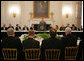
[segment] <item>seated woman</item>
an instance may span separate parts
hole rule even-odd
[[[58,30],[59,32],[59,28],[57,24],[55,28],[57,32]]]

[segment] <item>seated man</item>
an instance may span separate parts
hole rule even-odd
[[[29,28],[25,25],[24,24],[23,30],[27,30],[28,32]]]
[[[14,28],[10,23],[8,28],[13,28],[14,30]]]
[[[68,23],[65,28],[70,27],[70,24]]]
[[[2,28],[1,26],[1,30],[7,30],[7,28],[4,23]]]
[[[77,28],[73,23],[71,29],[72,30],[77,30]]]
[[[65,28],[63,24],[60,28],[60,31],[65,31]]]
[[[78,31],[83,31],[83,30],[82,26],[78,28]]]
[[[69,27],[68,26],[65,30],[65,37],[62,38],[64,39],[62,39],[64,43],[65,48],[66,47],[71,46],[77,46],[77,37],[75,37],[75,36],[71,34],[71,28]]]
[[[15,34],[13,29],[11,28],[10,27],[7,31],[7,33],[8,37],[3,39],[2,42],[1,47],[4,48],[13,48],[17,49],[18,59],[21,59],[22,55],[21,57],[22,51],[22,45],[20,39],[15,37]]]
[[[30,28],[30,30],[34,30],[34,24],[32,24]]]
[[[19,24],[17,24],[15,30],[17,31],[21,30],[21,26],[20,28]]]
[[[51,24],[50,23],[49,30],[53,28]]]
[[[41,47],[42,53],[41,51],[43,61],[45,58],[45,49],[60,49],[62,51],[61,54],[62,55],[64,47],[62,46],[64,46],[61,40],[60,40],[56,38],[55,39],[56,34],[56,30],[52,28],[50,31],[50,38],[48,39],[43,40],[42,43]],[[62,57],[64,56],[60,56],[60,59],[64,58]]]
[[[31,48],[39,48],[40,44],[39,46],[39,42],[33,39],[35,36],[35,32],[32,30],[30,30],[28,35],[28,39],[23,41],[22,43],[24,48],[24,49]]]

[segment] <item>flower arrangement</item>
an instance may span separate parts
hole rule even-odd
[[[43,38],[44,39],[46,39],[50,37],[50,35],[46,33],[41,33],[36,35],[35,36],[35,40],[39,41],[40,42],[40,46],[41,46]]]
[[[19,37],[22,43],[23,39],[24,40],[28,39],[28,34],[23,34]]]
[[[41,37],[40,38],[46,39],[50,38],[50,35],[46,33],[42,33],[35,36],[35,38]],[[62,35],[60,35],[56,34],[56,38],[58,39],[62,39],[60,38],[64,36]]]
[[[47,39],[50,38],[50,35],[46,33],[42,33],[35,35],[35,38],[34,39],[40,42],[41,44],[43,39]],[[23,34],[19,37],[22,43],[23,39],[24,40],[28,39],[28,34]],[[58,39],[62,39],[60,38],[64,36],[62,35],[60,35],[56,34],[56,38]]]
[[[50,35],[46,33],[42,33],[38,34],[34,37],[36,38],[40,37],[41,38],[46,39],[50,37]]]
[[[56,38],[59,39],[61,39],[60,35],[56,34]]]

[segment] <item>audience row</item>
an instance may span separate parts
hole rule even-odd
[[[17,31],[24,30],[28,30],[26,31],[33,29],[31,30],[35,30],[34,24],[32,24],[30,28],[25,25],[24,26],[21,30],[21,28],[18,23],[15,28],[10,24],[8,25],[10,26],[6,27],[5,23],[2,28],[1,26],[1,30],[7,30],[8,28],[12,28],[16,30]],[[70,24],[65,25],[67,26],[62,25],[60,28],[57,24],[55,27],[56,30],[59,31],[65,31],[66,26],[67,27],[69,27],[72,29],[70,30],[77,31],[82,31],[83,30],[82,26],[80,27],[78,27],[73,24],[72,24],[71,28],[70,25]],[[53,28],[50,24],[49,29]]]

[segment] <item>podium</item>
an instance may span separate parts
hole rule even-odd
[[[37,28],[39,28],[39,24],[34,24],[34,30],[36,30],[41,31]],[[46,31],[50,29],[50,24],[46,24]],[[42,27],[41,25],[40,27]]]

